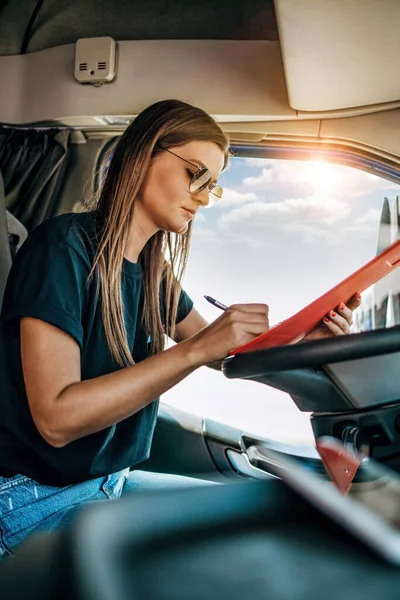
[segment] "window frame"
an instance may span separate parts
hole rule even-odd
[[[283,142],[277,141],[264,140],[256,144],[232,142],[230,146],[231,157],[242,158],[278,159],[289,160],[310,161],[322,159],[330,163],[346,166],[358,169],[400,185],[400,155],[397,161],[382,156],[378,149],[371,148],[367,150],[356,147],[349,143],[343,142],[339,144],[331,142],[323,145],[319,142],[309,141],[288,140]],[[122,133],[106,139],[97,157],[94,181],[94,191],[98,191],[101,171],[104,167],[103,162],[109,155],[110,151],[122,134]]]
[[[295,143],[271,143],[267,145],[255,144],[232,144],[230,148],[234,156],[238,158],[255,158],[311,161],[321,159],[331,163],[358,169],[400,185],[400,157],[398,163],[379,156],[371,151],[367,152],[345,144],[339,146],[335,144],[328,147],[303,141]]]

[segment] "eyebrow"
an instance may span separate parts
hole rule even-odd
[[[197,166],[199,166],[208,170],[210,170],[201,160],[194,158],[190,159],[186,159],[193,163],[197,163]],[[212,178],[212,182],[215,184],[217,184],[217,180],[213,179]]]

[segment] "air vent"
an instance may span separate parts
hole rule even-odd
[[[116,74],[116,42],[110,37],[100,37],[98,38],[87,38],[79,39],[76,44],[75,61],[75,69],[74,73],[76,80],[80,83],[89,83],[98,86],[113,80]]]

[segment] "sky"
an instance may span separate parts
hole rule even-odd
[[[224,188],[224,197],[218,205],[200,210],[196,217],[189,261],[184,280],[184,288],[194,301],[197,308],[209,322],[218,317],[220,312],[202,298],[206,293],[227,305],[240,302],[262,302],[269,305],[271,324],[289,317],[373,258],[376,253],[381,210],[384,196],[392,202],[400,192],[400,186],[354,168],[331,164],[320,160],[302,161],[233,157],[219,181]],[[165,394],[162,401],[193,413],[220,421],[248,432],[291,444],[314,444],[308,413],[300,413],[288,395],[256,382],[226,379],[222,374],[203,367]]]

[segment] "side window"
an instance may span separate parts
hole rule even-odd
[[[207,304],[203,297],[206,293],[227,305],[239,302],[264,302],[269,305],[271,323],[279,322],[296,312],[358,268],[398,237],[400,186],[360,170],[321,161],[302,161],[235,157],[231,159],[228,169],[220,179],[225,189],[224,196],[218,206],[200,211],[196,217],[191,252],[183,286],[193,299],[198,310],[210,321],[218,316],[219,310]],[[204,366],[163,396],[163,402],[225,423],[249,432],[291,444],[314,444],[308,413],[299,412],[288,395],[256,382],[227,379],[221,374]],[[355,314],[354,332],[400,323],[400,268],[388,283],[387,278],[363,294],[363,304]]]

